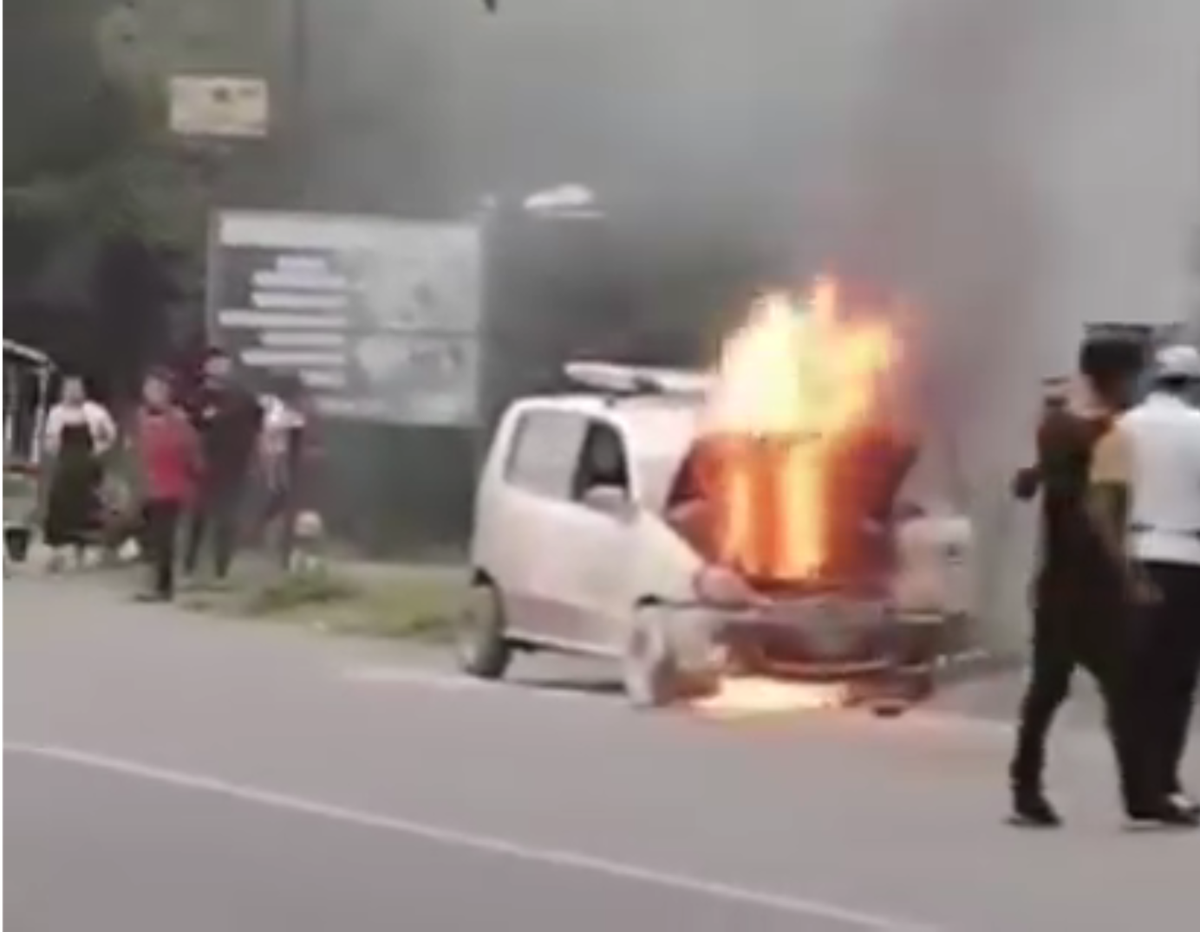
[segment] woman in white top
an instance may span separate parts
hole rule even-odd
[[[276,393],[263,398],[264,419],[260,441],[260,454],[267,495],[264,525],[278,524],[277,552],[285,568],[289,565],[294,544],[294,526],[300,499],[301,473],[309,423],[307,399],[303,384],[299,378],[288,376],[279,379]]]
[[[98,519],[98,492],[102,475],[100,458],[116,440],[116,429],[111,417],[103,406],[88,399],[82,378],[67,375],[62,382],[60,401],[49,411],[45,429],[45,449],[51,458],[50,484],[43,530],[45,541],[53,550],[51,571],[61,569],[63,548],[74,547],[77,562],[82,562],[86,546]]]

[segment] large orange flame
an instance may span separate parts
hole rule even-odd
[[[836,282],[821,278],[806,302],[784,293],[769,294],[756,302],[746,323],[728,338],[722,350],[707,419],[708,432],[717,438],[716,546],[721,561],[757,579],[800,581],[819,575],[826,562],[830,463],[842,439],[869,419],[878,397],[881,378],[892,365],[897,350],[891,329],[877,319],[851,321],[841,312]]]

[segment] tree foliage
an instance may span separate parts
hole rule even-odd
[[[165,116],[165,77],[160,60],[151,54],[135,8],[107,0],[12,0],[6,5],[4,183],[5,299],[14,333],[72,357],[106,344],[118,356],[105,361],[117,369],[136,369],[162,336],[166,303],[178,295],[177,270],[196,265],[178,259],[195,256],[203,244],[206,175],[192,153],[168,134]]]
[[[101,237],[128,232],[147,241],[179,239],[180,206],[164,194],[168,189],[186,195],[189,165],[179,144],[170,139],[165,127],[164,77],[154,70],[129,67],[140,56],[132,47],[126,60],[111,48],[121,42],[105,24],[119,7],[106,11],[98,0],[15,0],[18,24],[9,27],[5,38],[26,29],[22,42],[6,41],[5,220],[85,230]]]

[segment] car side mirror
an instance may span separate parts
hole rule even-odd
[[[624,520],[631,518],[635,511],[635,507],[626,489],[616,485],[601,484],[590,487],[583,493],[582,502],[585,506],[603,514]]]

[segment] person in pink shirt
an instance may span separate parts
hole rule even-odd
[[[143,389],[143,403],[138,415],[137,446],[144,487],[145,540],[149,550],[151,573],[150,587],[138,597],[144,601],[169,601],[174,595],[176,539],[181,516],[194,500],[201,467],[200,439],[185,412],[174,403],[171,378],[163,372],[153,372],[146,378]]]

